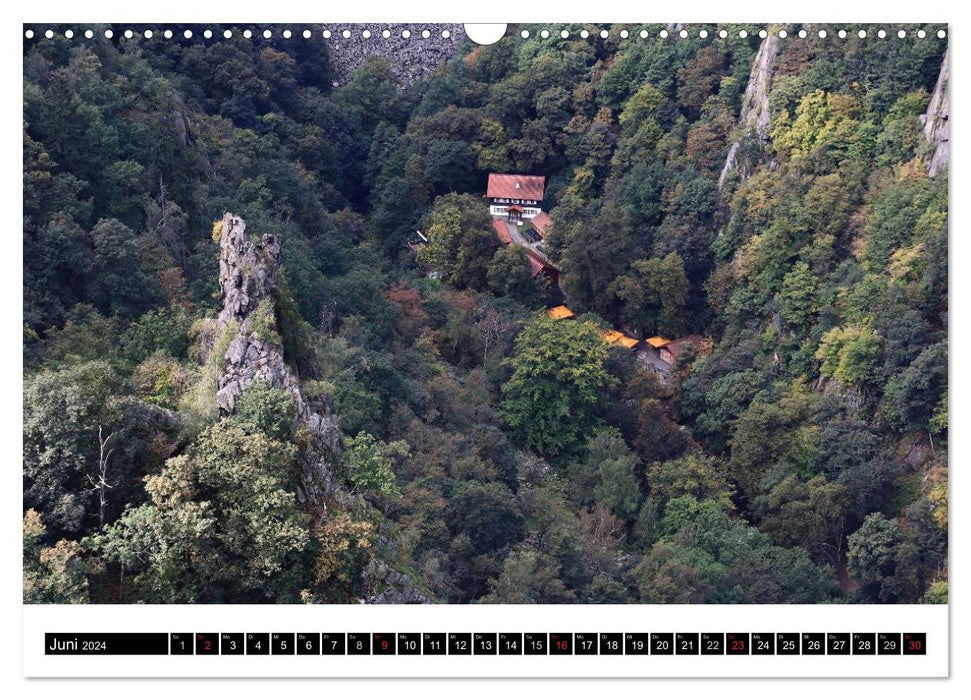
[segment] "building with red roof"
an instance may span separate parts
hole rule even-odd
[[[541,238],[546,239],[549,232],[549,228],[551,221],[549,215],[544,211],[540,211],[532,220],[531,222],[535,230],[537,231]]]
[[[488,181],[486,197],[490,200],[490,215],[505,217],[512,222],[532,219],[541,213],[545,186],[545,177],[532,175],[490,173],[488,177]]]
[[[499,238],[505,245],[509,245],[513,242],[505,223],[498,219],[493,219],[493,226]]]

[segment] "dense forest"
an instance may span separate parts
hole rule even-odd
[[[678,603],[947,602],[947,172],[929,177],[922,121],[947,55],[929,25],[926,38],[827,38],[791,25],[769,53],[755,30],[726,25],[660,39],[661,25],[596,27],[581,41],[577,24],[570,39],[540,39],[538,26],[519,26],[492,47],[458,41],[453,57],[403,89],[391,61],[375,55],[339,82],[322,33],[222,38],[172,36],[65,38],[63,30],[25,42],[23,104],[24,602],[381,602],[390,582],[407,580],[423,600],[448,603]],[[254,381],[228,411],[215,400],[226,344],[211,330],[222,305],[220,251],[226,211],[243,218],[250,235],[280,241],[283,268],[272,300],[252,313],[253,333],[279,347],[302,395],[336,416],[340,444],[329,457],[333,496],[308,500],[299,479],[308,444],[291,391]],[[559,288],[536,281],[522,249],[498,240],[483,196],[489,172],[544,175],[549,255],[561,271]],[[705,343],[679,355],[664,379],[601,335],[611,327],[638,336],[699,334]],[[765,128],[746,128],[752,100],[765,102]],[[577,319],[554,321],[545,310],[566,302]],[[762,60],[761,89],[748,83]]]

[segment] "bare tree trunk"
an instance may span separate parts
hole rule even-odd
[[[88,478],[92,485],[92,489],[98,491],[99,501],[99,527],[103,529],[105,517],[105,508],[107,501],[107,489],[112,488],[106,480],[108,461],[113,450],[106,450],[107,444],[113,435],[103,436],[102,426],[99,425],[98,433],[99,447],[99,463],[97,479],[88,475]]]

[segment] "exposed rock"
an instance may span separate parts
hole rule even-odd
[[[948,50],[943,55],[939,76],[935,88],[925,114],[921,116],[924,136],[928,144],[927,155],[926,159],[929,177],[934,177],[937,172],[947,169],[949,152],[949,81]]]
[[[298,379],[286,365],[275,329],[274,296],[279,293],[278,283],[281,267],[281,246],[274,236],[264,235],[258,241],[247,234],[245,220],[227,212],[218,227],[220,246],[220,283],[224,304],[216,322],[214,337],[219,339],[225,332],[234,334],[227,345],[216,342],[217,347],[226,347],[218,380],[217,403],[222,414],[232,414],[242,393],[255,382],[265,382],[292,395],[296,408],[296,427],[305,431],[311,437],[305,456],[301,481],[297,495],[301,503],[325,512],[328,500],[347,506],[351,499],[334,477],[333,466],[342,451],[336,416],[326,398],[311,403],[303,396]],[[362,603],[425,603],[430,602],[411,582],[409,577],[378,558],[373,560],[364,572],[367,588],[377,592]]]
[[[365,572],[365,576],[374,590],[380,591],[360,602],[368,604],[427,604],[431,602],[422,592],[413,585],[409,576],[391,568],[383,561],[376,559],[370,563]]]
[[[338,24],[325,26],[332,32],[332,39],[328,45],[335,76],[335,87],[346,84],[350,74],[372,55],[387,58],[390,62],[391,70],[401,88],[406,88],[450,59],[467,39],[462,24]],[[410,33],[409,39],[401,36],[406,30]],[[371,32],[368,38],[363,37],[363,30]],[[388,38],[383,37],[383,31],[391,32]],[[442,31],[448,31],[449,37],[442,37]],[[423,37],[422,32],[428,30],[428,38]],[[349,36],[343,37],[343,31],[349,32]]]
[[[731,146],[718,181],[718,187],[720,192],[728,174],[737,167],[738,153],[744,139],[753,137],[763,143],[768,141],[770,122],[769,97],[772,76],[778,51],[778,35],[771,31],[762,42],[753,62],[748,83],[742,101],[738,129],[740,136]]]
[[[281,246],[274,236],[266,235],[255,241],[247,234],[245,220],[227,212],[221,222],[219,283],[222,290],[224,304],[217,320],[216,334],[235,332],[227,348],[218,381],[217,404],[223,414],[233,414],[239,396],[254,382],[266,382],[276,388],[291,393],[297,410],[296,424],[309,430],[313,441],[303,477],[300,500],[320,504],[335,488],[330,462],[341,453],[340,437],[335,416],[327,405],[311,406],[303,397],[298,380],[285,364],[282,350],[273,338],[265,338],[253,325],[260,304],[273,305],[281,266]]]

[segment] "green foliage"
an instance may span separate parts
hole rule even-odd
[[[783,279],[779,294],[780,314],[785,321],[792,326],[802,328],[818,310],[818,305],[816,301],[816,293],[817,281],[811,272],[807,263],[799,261]]]
[[[686,306],[690,284],[685,274],[684,261],[678,253],[672,252],[662,258],[639,260],[633,263],[634,274],[620,277],[615,282],[617,295],[624,303],[623,319],[650,335],[664,335],[675,337],[683,333],[687,325]]]
[[[876,379],[876,365],[879,358],[881,341],[878,335],[869,327],[840,327],[829,330],[822,337],[820,345],[815,357],[822,362],[820,370],[824,375],[835,379],[845,386],[855,386],[864,385]]]
[[[924,349],[904,371],[890,380],[887,385],[885,400],[886,412],[894,424],[902,428],[923,430],[946,425],[947,350],[945,343],[939,342]]]
[[[128,572],[123,589],[124,600],[134,602],[298,602],[306,565],[305,554],[309,542],[308,519],[297,504],[290,477],[297,450],[258,432],[249,432],[233,420],[224,420],[202,433],[186,454],[168,459],[164,471],[145,480],[151,503],[129,509],[103,533],[90,537],[90,546],[108,561],[122,565]]]
[[[408,457],[408,444],[400,441],[388,444],[378,440],[372,435],[362,432],[345,440],[347,479],[355,488],[385,496],[396,496],[400,494],[393,468],[393,460]]]
[[[542,291],[540,284],[533,278],[532,269],[525,248],[515,245],[511,245],[497,250],[493,256],[487,270],[487,276],[489,287],[495,294],[507,296],[527,305],[533,305]]]
[[[501,573],[498,579],[489,579],[491,592],[480,600],[485,603],[521,604],[545,604],[574,602],[575,596],[558,577],[558,566],[553,558],[534,550],[525,549],[511,553],[504,561]]]
[[[493,552],[518,541],[523,537],[525,524],[513,494],[503,484],[468,481],[456,483],[448,497],[447,516],[451,527],[468,538],[473,549],[478,554]]]
[[[855,580],[865,585],[878,584],[893,573],[896,557],[896,549],[900,542],[899,525],[895,519],[887,519],[879,513],[868,515],[861,527],[848,538],[847,562],[851,574]]]
[[[186,356],[189,345],[189,332],[194,319],[184,307],[171,307],[149,311],[131,324],[122,336],[121,341],[126,356],[134,362],[140,362],[157,351],[162,351],[175,358],[182,358]]]
[[[275,388],[265,380],[254,382],[247,387],[237,399],[235,407],[234,420],[253,432],[261,432],[274,440],[286,441],[292,436],[296,414],[296,406],[294,398],[289,392]]]
[[[34,509],[28,509],[24,515],[23,526],[23,602],[27,604],[74,604],[90,602],[88,594],[87,568],[81,556],[81,548],[78,542],[62,539],[50,548],[42,545],[46,530],[40,515]]]
[[[698,502],[689,495],[670,501],[662,521],[662,531],[669,534],[652,546],[633,574],[643,603],[794,603],[826,600],[837,592],[830,570],[812,563],[804,551],[797,548],[789,549],[773,545],[767,536],[742,521],[730,519],[714,501]]]
[[[118,386],[118,378],[106,362],[95,361],[66,367],[55,371],[45,370],[27,378],[24,384],[23,438],[24,442],[24,506],[39,511],[52,533],[80,532],[91,503],[86,474],[95,472],[98,456],[98,426],[110,420],[109,402],[112,390]]]
[[[150,403],[169,409],[177,408],[182,397],[190,385],[191,376],[185,367],[162,351],[157,351],[146,358],[133,370],[131,381],[133,391],[141,398]]]
[[[503,386],[502,415],[523,446],[553,456],[574,450],[584,441],[596,422],[596,409],[601,400],[601,390],[613,382],[603,365],[607,356],[607,347],[598,328],[590,322],[562,322],[554,320],[544,314],[534,318],[516,339],[514,355],[508,363],[514,373]]]
[[[238,323],[230,320],[210,342],[212,343],[205,361],[200,370],[198,380],[184,395],[180,404],[181,411],[185,413],[191,426],[200,427],[218,420],[219,410],[216,400],[219,376],[222,369],[229,346],[238,332]],[[194,328],[201,342],[205,343],[207,334],[215,334],[215,319],[207,319],[198,323]]]
[[[680,458],[650,465],[647,470],[646,477],[652,496],[660,504],[689,495],[699,501],[709,501],[717,503],[725,510],[731,510],[731,491],[722,468],[715,459],[703,454],[689,453]]]
[[[947,591],[947,454],[948,188],[946,172],[926,177],[927,142],[919,124],[947,48],[944,42],[780,42],[769,86],[770,144],[737,126],[758,40],[727,24],[724,42],[512,42],[461,51],[401,91],[391,62],[372,57],[337,83],[323,37],[206,43],[145,41],[136,52],[100,37],[80,47],[59,37],[26,46],[23,64],[24,424],[25,598],[39,602],[345,602],[380,595],[394,569],[443,602],[943,602]],[[258,383],[242,394],[235,416],[220,423],[214,395],[234,323],[217,335],[219,216],[231,210],[282,241],[284,269],[277,294],[258,308],[252,332],[280,348],[314,410],[333,409],[348,442],[336,499],[319,512],[294,498],[308,436],[294,428],[292,396]],[[560,270],[560,289],[538,289],[521,247],[501,248],[482,196],[489,171],[544,175],[552,230],[542,246]],[[674,337],[695,331],[711,341],[661,383],[633,355],[607,349],[602,328]],[[98,468],[98,426],[111,436],[105,529],[87,478]],[[522,309],[544,306],[562,293],[566,304],[593,323],[529,319]],[[831,566],[848,547],[857,590],[838,591]],[[417,261],[443,279],[422,278],[409,252],[417,229],[430,236]]]
[[[486,288],[489,261],[500,244],[492,228],[487,208],[477,199],[468,195],[450,194],[437,198],[425,224],[425,234],[430,241],[420,249],[418,260],[424,265],[440,273],[442,277],[458,287]]]
[[[276,317],[272,300],[268,298],[264,298],[259,303],[250,316],[250,331],[255,340],[266,343],[277,348],[281,348],[281,340],[276,328]]]

